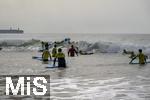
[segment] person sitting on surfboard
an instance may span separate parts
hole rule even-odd
[[[43,52],[42,57],[43,61],[48,61],[49,56],[51,61],[52,58],[51,57],[50,51],[49,53],[47,46]]]
[[[55,44],[54,47],[52,50],[52,57],[54,58],[53,65],[54,67],[55,65],[57,52],[57,46]]]
[[[68,56],[73,57],[75,56],[75,52],[78,57],[78,52],[77,51],[72,44],[71,47],[68,51]]]
[[[60,49],[59,47],[58,52],[56,56],[58,60],[58,67],[66,67],[65,54],[63,53],[61,47]]]
[[[146,64],[146,62],[147,56],[142,53],[142,49],[139,49],[139,54],[132,59],[130,63],[132,63],[132,61],[138,57],[139,59],[139,64]]]

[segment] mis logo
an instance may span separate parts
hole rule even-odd
[[[48,75],[8,75],[10,76],[6,75],[8,76],[3,75],[3,79],[5,76],[6,84],[5,83],[6,88],[5,95],[22,95],[22,96],[26,95],[30,96],[28,95],[32,95],[36,96],[34,95],[44,96],[44,95],[48,96],[49,95],[50,97],[50,76]]]

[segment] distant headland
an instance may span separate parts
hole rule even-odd
[[[20,34],[24,33],[24,31],[19,29],[18,27],[18,29],[14,29],[10,28],[11,29],[0,29],[0,34]]]

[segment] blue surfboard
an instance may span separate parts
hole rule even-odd
[[[34,59],[38,60],[43,61],[42,57],[38,56],[33,56],[32,59]]]
[[[44,68],[67,68],[65,67],[58,67],[58,62],[55,63],[55,67],[51,61],[50,65],[49,63],[47,67]]]
[[[32,59],[43,61],[42,57],[40,56],[33,56]],[[52,60],[48,59],[50,60],[48,61],[54,61]],[[57,60],[56,61],[57,63]]]
[[[58,62],[56,62],[54,67],[53,63],[48,64],[48,66],[44,68],[58,68]]]
[[[139,64],[139,60],[138,59],[136,59],[134,60],[129,64]],[[147,58],[146,63],[150,63],[150,59],[148,59]]]

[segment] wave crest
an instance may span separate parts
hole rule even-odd
[[[138,52],[138,49],[143,49],[144,53],[149,54],[150,54],[150,45],[139,45],[132,43],[128,44],[130,43],[125,43],[121,42],[119,43],[115,42],[99,41],[94,43],[90,43],[86,41],[78,41],[76,45],[78,46],[79,50],[90,52],[107,53],[115,53],[122,52],[123,49],[125,49],[129,51],[133,51]],[[16,48],[19,48],[21,50],[39,50],[41,47],[41,40],[31,39],[33,40],[6,40],[0,41],[0,47],[3,47],[8,49],[8,48],[12,50],[16,50]],[[63,46],[67,45],[64,43],[65,44],[60,44]],[[48,42],[51,44],[52,44],[52,42]]]

